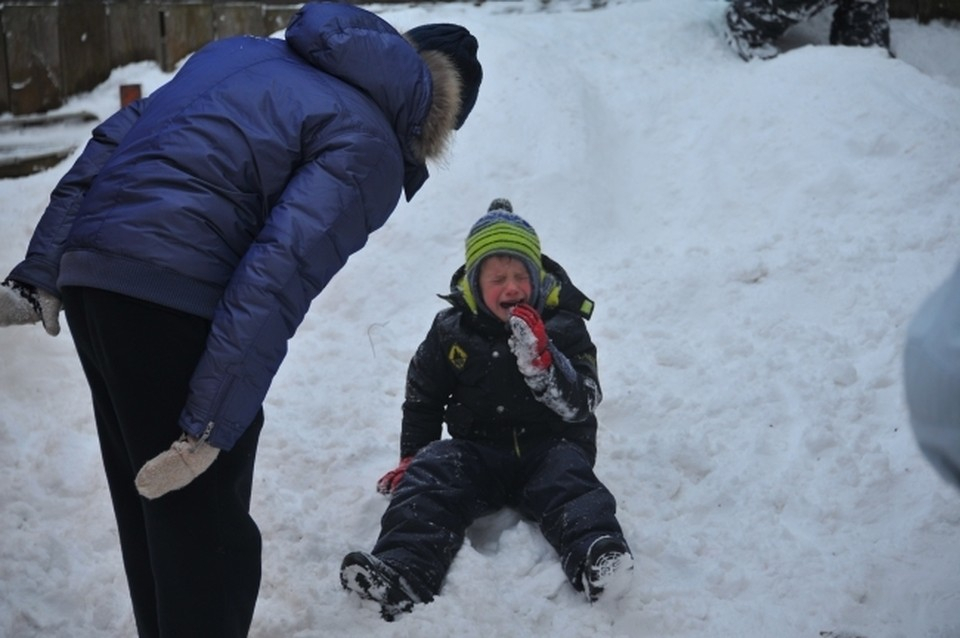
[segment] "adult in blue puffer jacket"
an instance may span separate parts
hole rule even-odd
[[[0,325],[42,322],[48,333],[57,334],[61,301],[89,384],[137,625],[141,636],[242,636],[249,629],[260,581],[260,532],[248,513],[255,453],[263,420],[262,403],[291,338],[315,297],[374,230],[384,224],[404,192],[410,200],[427,178],[426,160],[442,154],[453,130],[460,128],[475,102],[482,74],[475,39],[463,26],[427,24],[402,35],[375,14],[347,4],[310,2],[291,19],[284,39],[239,37],[214,42],[195,53],[169,83],[100,124],[79,159],[57,186],[23,260],[0,286]]]

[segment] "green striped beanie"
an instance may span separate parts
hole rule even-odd
[[[513,212],[512,204],[505,198],[496,198],[490,205],[486,214],[479,219],[471,228],[465,242],[466,253],[465,270],[466,279],[469,289],[463,291],[474,298],[467,301],[472,306],[481,300],[478,281],[479,266],[485,258],[494,255],[507,255],[521,259],[529,271],[533,288],[531,303],[535,305],[539,294],[543,275],[541,257],[541,249],[538,235],[531,225]]]

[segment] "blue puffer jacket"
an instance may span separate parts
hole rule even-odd
[[[215,42],[195,53],[168,84],[101,123],[76,164],[57,186],[22,262],[9,277],[53,292],[64,286],[87,286],[113,291],[212,319],[206,351],[195,371],[179,426],[197,437],[209,429],[209,443],[229,450],[256,413],[287,350],[287,342],[305,316],[311,301],[392,212],[404,187],[408,200],[428,177],[424,162],[413,150],[431,105],[432,75],[412,46],[392,27],[372,13],[347,4],[307,3],[287,27],[286,40],[242,36]]]

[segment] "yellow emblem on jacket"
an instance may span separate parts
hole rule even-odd
[[[467,359],[467,352],[457,343],[453,344],[448,352],[448,359],[457,370],[461,370],[465,367]]]

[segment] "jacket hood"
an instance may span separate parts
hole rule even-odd
[[[560,265],[545,254],[541,254],[544,277],[542,284],[542,293],[539,298],[536,309],[539,312],[554,310],[565,310],[576,314],[588,321],[591,317],[595,306],[594,302],[590,299],[573,284],[566,272]],[[451,276],[450,291],[447,295],[438,295],[457,308],[478,316],[481,307],[475,298],[466,278],[466,268],[464,264]]]
[[[301,8],[291,19],[285,34],[286,43],[301,57],[314,67],[354,86],[366,93],[380,108],[396,133],[404,155],[405,165],[404,187],[408,201],[428,177],[425,160],[442,151],[451,131],[443,125],[457,114],[446,112],[457,107],[457,102],[447,105],[447,100],[434,100],[434,79],[431,69],[408,41],[389,24],[373,13],[348,4],[310,3]],[[450,95],[448,88],[442,95]],[[446,81],[450,78],[437,78]]]

